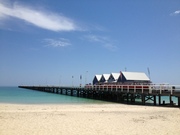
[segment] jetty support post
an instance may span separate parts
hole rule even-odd
[[[125,102],[129,103],[129,93],[127,93],[126,96],[127,101]]]
[[[180,97],[178,97],[178,107],[180,107]]]
[[[134,103],[135,101],[135,96],[132,92],[131,94],[131,103]]]
[[[156,95],[153,95],[154,99],[154,105],[156,105]]]
[[[71,91],[71,96],[73,96],[73,89],[69,90]]]
[[[77,90],[77,97],[79,97],[79,90]]]
[[[172,96],[170,93],[169,97],[170,105],[173,105]]]
[[[120,100],[120,95],[117,91],[117,102],[121,101]]]
[[[122,102],[123,104],[124,100],[124,96],[123,93],[120,93],[119,98],[120,96],[120,102]]]
[[[59,88],[56,88],[56,94],[60,93],[59,92]]]
[[[68,89],[65,89],[66,93],[67,96],[68,94]]]
[[[159,103],[160,106],[161,104],[161,94],[158,95],[159,99],[158,97]]]
[[[141,98],[142,102],[142,104],[145,105],[145,96],[146,98],[145,94],[142,94],[141,96],[142,100]]]

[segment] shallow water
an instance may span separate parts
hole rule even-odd
[[[23,104],[106,104],[110,102],[108,102],[97,100],[89,99],[85,98],[81,98],[73,96],[69,96],[58,94],[49,93],[36,91],[26,89],[15,87],[0,87],[0,103]]]

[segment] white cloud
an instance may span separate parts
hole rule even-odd
[[[176,11],[175,10],[174,14],[180,14],[180,10]]]
[[[88,35],[83,37],[85,37],[85,38],[91,42],[95,42],[99,43],[104,47],[109,50],[114,51],[115,51],[119,48],[114,44],[114,41],[113,41],[107,37],[103,36],[92,35]]]
[[[169,15],[176,15],[180,14],[180,10],[178,10],[174,12]]]
[[[0,19],[3,20],[8,17],[11,17],[20,19],[25,21],[31,24],[41,28],[53,31],[69,31],[76,30],[78,29],[73,20],[70,19],[61,15],[51,12],[46,11],[42,11],[36,10],[32,8],[30,8],[24,5],[20,5],[16,3],[14,3],[10,6],[7,6],[7,4],[3,4],[0,0]]]
[[[46,46],[59,47],[65,47],[71,45],[71,44],[69,40],[64,38],[55,39],[47,38],[49,39],[45,39],[42,41],[46,43]]]
[[[116,51],[118,49],[116,45],[109,43],[108,43],[103,46],[109,50],[114,51]]]
[[[103,43],[107,41],[108,41],[107,37],[94,35],[88,35],[84,37],[87,38],[89,41],[94,42],[99,42]]]

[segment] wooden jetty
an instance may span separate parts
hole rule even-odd
[[[143,105],[149,104],[148,103],[149,99],[151,101],[153,105],[157,105],[162,106],[162,105],[171,106],[176,106],[180,107],[180,86],[174,86],[161,84],[157,85],[151,85],[153,84],[149,85],[87,85],[84,87],[71,87],[51,86],[17,86],[20,88],[24,88],[34,90],[59,94],[63,94],[73,96],[89,98],[101,100],[112,101],[116,102],[132,104],[136,104],[136,103],[135,99],[139,99],[139,103]],[[169,97],[169,101],[167,104],[164,100],[162,103],[162,96],[167,96]],[[172,97],[174,96],[178,98],[178,102],[177,104],[173,103]],[[156,101],[158,98],[158,104],[157,101]]]

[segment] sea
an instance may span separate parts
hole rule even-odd
[[[113,102],[110,102],[99,100],[85,98],[73,96],[69,96],[60,94],[49,93],[37,91],[22,88],[14,87],[0,87],[0,103],[20,104],[108,104]],[[169,97],[167,96],[162,96],[161,99],[161,104],[162,104],[164,100],[165,103],[169,103]],[[176,97],[172,97],[172,99],[173,103],[177,104],[178,103],[178,99]],[[149,100],[148,102],[154,104],[152,103],[154,102]],[[156,100],[157,102],[158,105],[158,95]],[[138,99],[137,100],[138,102]]]
[[[0,103],[20,104],[108,104],[109,102],[98,100],[84,98],[72,96],[70,96],[59,94],[49,93],[37,91],[22,88],[14,87],[0,87]]]

